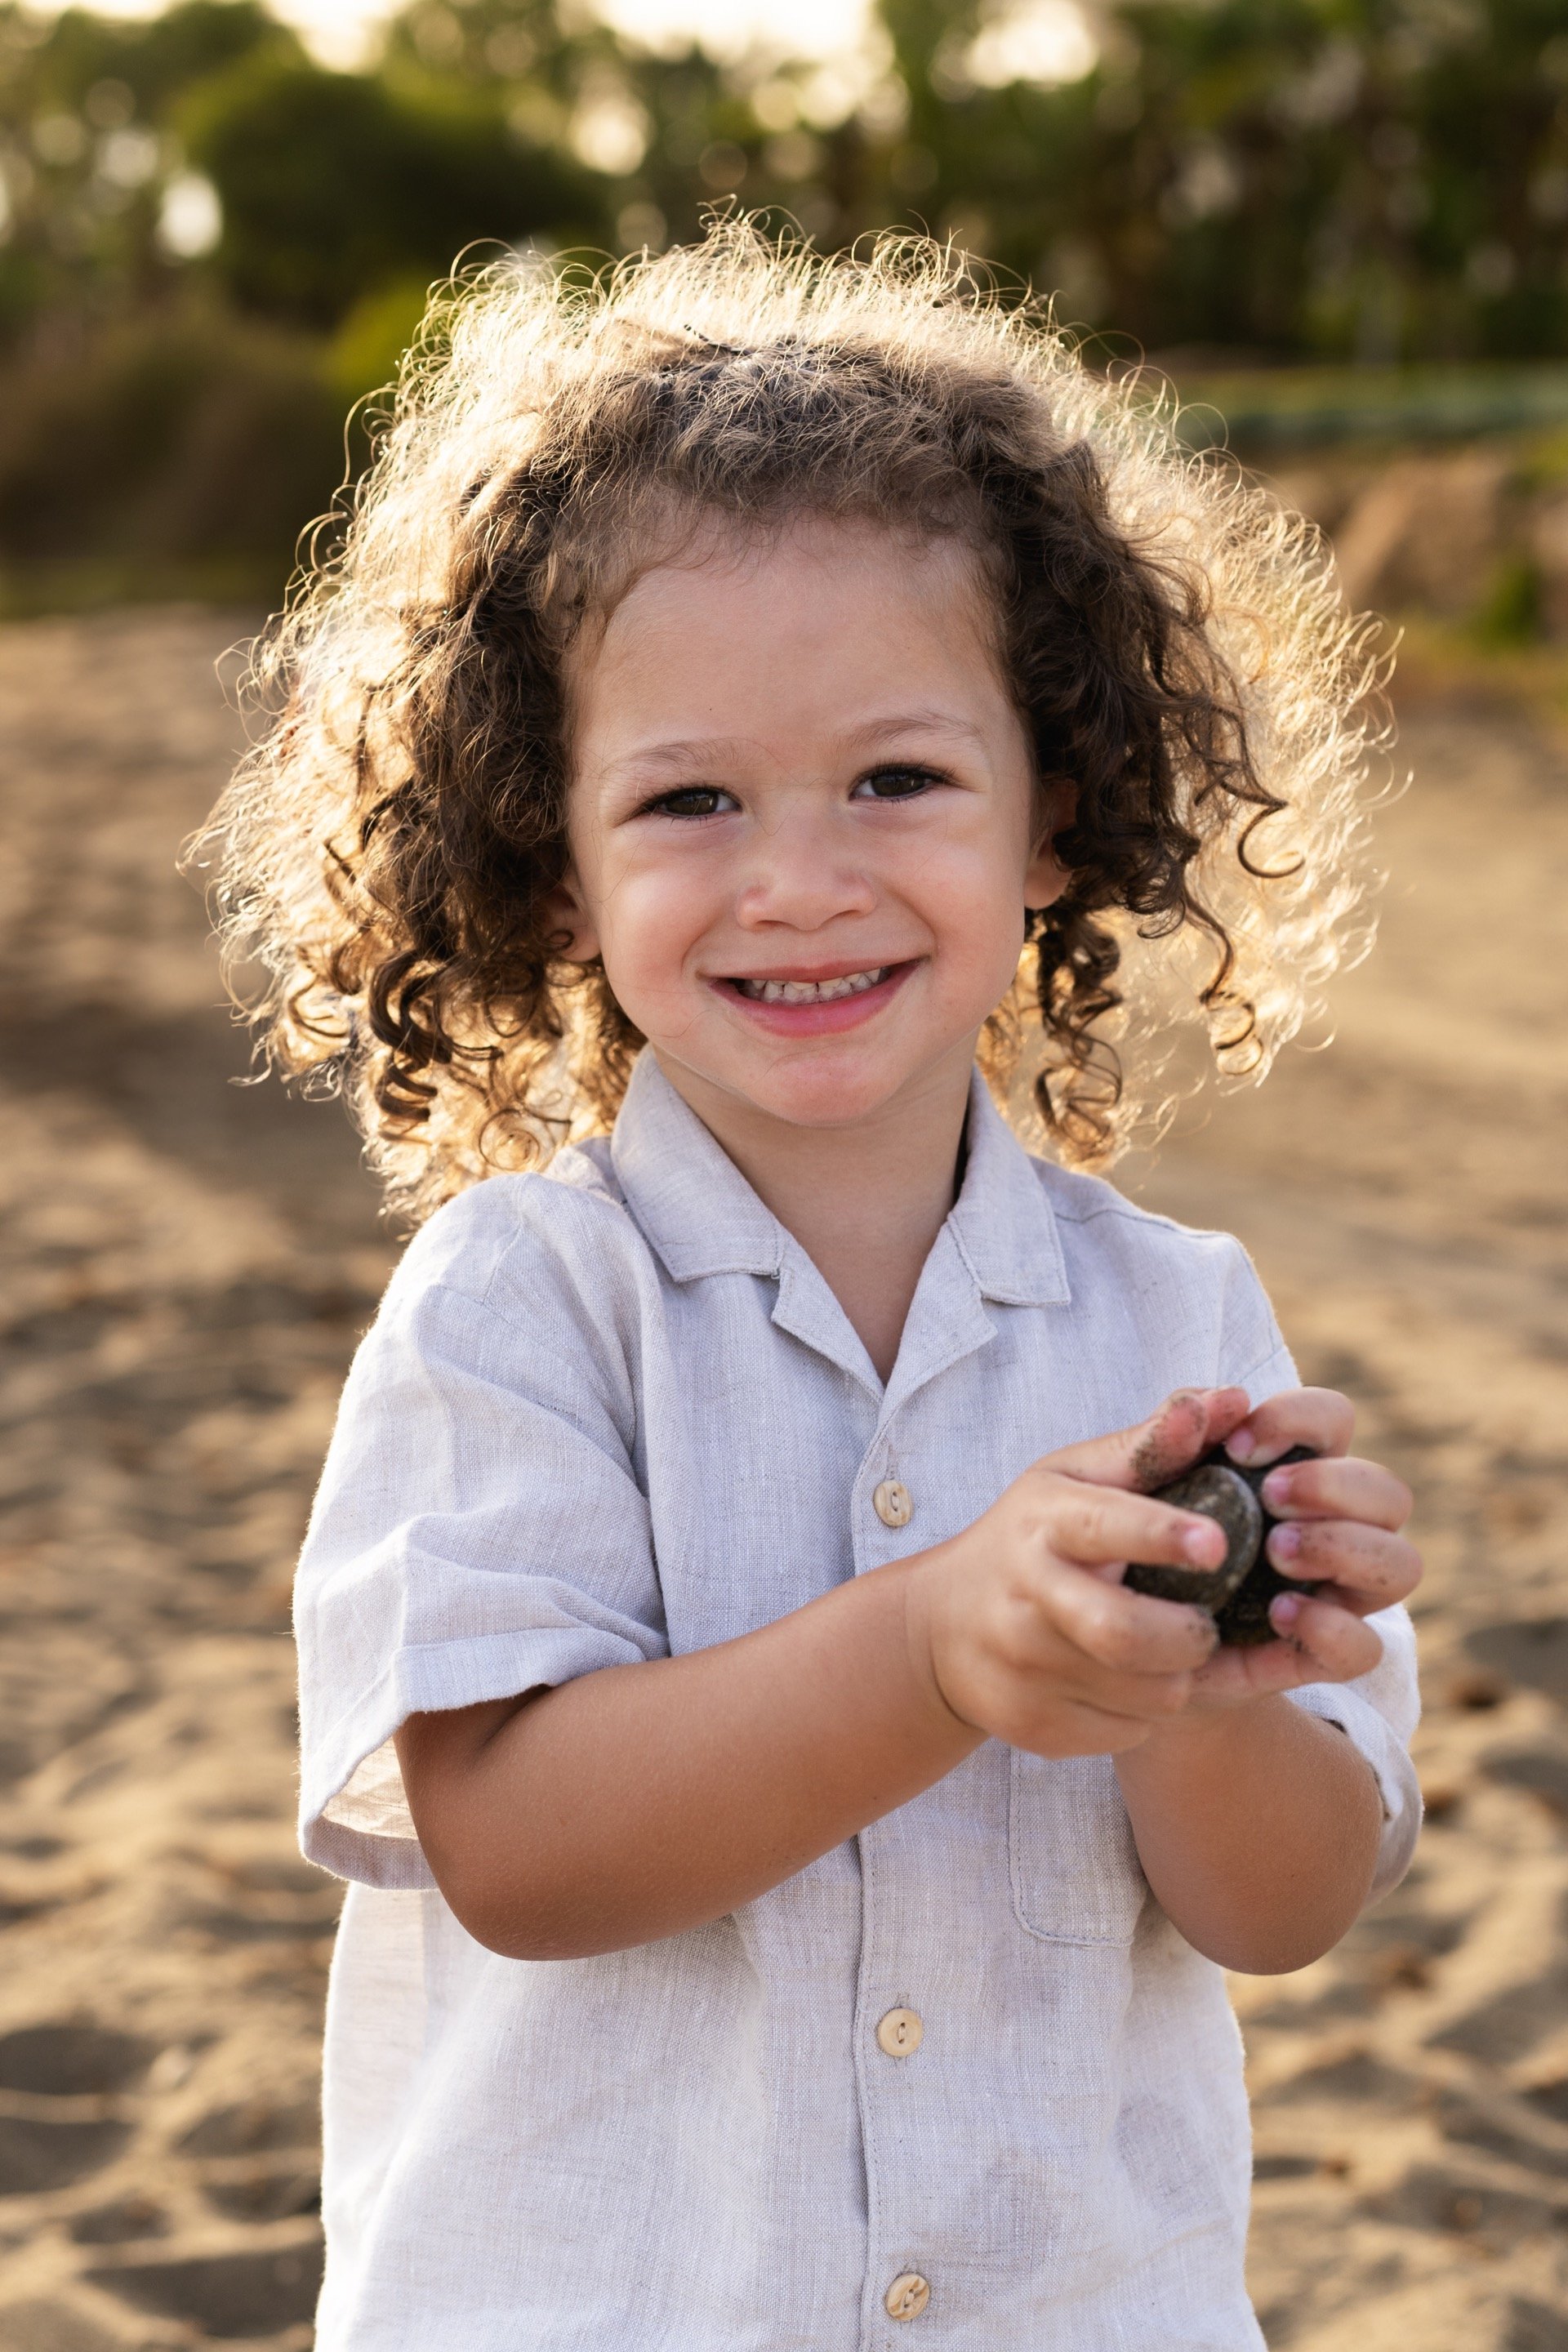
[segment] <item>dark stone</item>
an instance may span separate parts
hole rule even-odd
[[[1560,2224],[1562,2210],[1548,2200],[1434,2166],[1415,2166],[1398,2183],[1365,2200],[1366,2209],[1378,2218],[1412,2227],[1477,2236],[1504,2244],[1547,2232]]]
[[[1563,2341],[1563,2321],[1561,2306],[1554,2308],[1515,2296],[1509,2305],[1510,2325],[1501,2352],[1562,2352]]]
[[[1547,1810],[1561,1819],[1568,1819],[1568,1757],[1545,1749],[1493,1751],[1481,1759],[1481,1769],[1493,1780],[1522,1790],[1536,1797]]]
[[[216,2210],[241,2221],[275,2221],[321,2211],[321,2185],[316,2171],[298,2168],[273,2172],[258,2171],[241,2180],[207,2182],[205,2192],[208,2201]]]
[[[1268,1613],[1273,1599],[1284,1591],[1310,1594],[1316,1584],[1279,1576],[1268,1560],[1264,1549],[1268,1531],[1278,1523],[1262,1500],[1261,1487],[1269,1472],[1282,1465],[1312,1458],[1310,1448],[1294,1447],[1275,1462],[1252,1469],[1232,1463],[1220,1445],[1181,1476],[1154,1490],[1157,1498],[1215,1519],[1226,1534],[1228,1550],[1222,1567],[1215,1572],[1133,1563],[1123,1580],[1131,1590],[1199,1607],[1215,1616],[1222,1642],[1236,1645],[1258,1645],[1277,1638]]]
[[[1252,1486],[1233,1465],[1209,1460],[1156,1490],[1158,1499],[1215,1520],[1227,1538],[1224,1562],[1216,1570],[1138,1563],[1129,1568],[1125,1580],[1133,1590],[1157,1598],[1194,1605],[1215,1616],[1254,1566],[1263,1536],[1263,1509]]]
[[[1420,2087],[1416,2078],[1390,2068],[1368,2052],[1358,2052],[1310,2067],[1259,2094],[1254,2103],[1260,2108],[1289,2104],[1331,2102],[1337,2105],[1350,2101],[1378,2105],[1391,2114],[1409,2113],[1418,2099]]]
[[[1568,2077],[1541,2084],[1527,2090],[1523,2095],[1534,2105],[1556,2121],[1568,2125]]]

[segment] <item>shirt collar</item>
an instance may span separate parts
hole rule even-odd
[[[636,1064],[614,1131],[610,1151],[616,1174],[637,1222],[676,1282],[735,1272],[779,1278],[790,1240],[714,1138],[661,1073],[651,1052],[645,1049]],[[978,1070],[972,1080],[964,1182],[945,1224],[982,1297],[1021,1307],[1066,1302],[1071,1298],[1057,1224],[1038,1169],[999,1114]]]

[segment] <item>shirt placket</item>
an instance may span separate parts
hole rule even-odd
[[[925,1944],[924,1905],[909,1900],[910,1838],[901,1810],[859,1833],[862,1919],[854,2033],[855,2071],[867,2182],[868,2238],[859,2352],[917,2352],[921,2343],[952,2342],[963,2316],[952,2307],[931,2225],[929,2147],[942,2122],[931,2114],[931,2066],[947,2023],[930,1989],[935,1973]],[[992,1335],[972,1293],[951,1353],[890,1402],[857,1475],[853,1503],[856,1574],[914,1555],[947,1534],[941,1500],[928,1484],[941,1473],[934,1458],[924,1460],[917,1432],[931,1428],[931,1382]]]
[[[898,2352],[905,2344],[959,2340],[940,2321],[952,2317],[950,2289],[913,2240],[923,2227],[934,2237],[931,2190],[920,2153],[942,2118],[931,2112],[930,2008],[922,2009],[920,1980],[931,1975],[933,1929],[900,1883],[931,1861],[902,1810],[860,1832],[861,1930],[854,2033],[854,2069],[868,2196],[867,2269],[862,2303],[860,2352]],[[851,1500],[852,1554],[857,1576],[910,1556],[948,1535],[953,1496],[943,1493],[941,1392],[945,1378],[965,1378],[964,1363],[996,1336],[974,1276],[949,1228],[942,1229],[921,1276],[891,1381],[880,1398],[878,1427],[856,1474]],[[785,1247],[773,1322],[830,1360],[862,1388],[876,1378],[838,1304],[799,1252]]]

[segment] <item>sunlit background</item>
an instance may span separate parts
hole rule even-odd
[[[792,55],[822,55],[856,47],[864,34],[868,14],[863,0],[801,0],[800,6],[783,5],[783,0],[621,0],[584,12],[651,48],[681,47],[696,40],[713,56],[733,56],[757,45]],[[297,30],[314,58],[325,64],[350,70],[372,61],[397,0],[281,0],[271,13]],[[144,18],[160,13],[159,0],[105,0],[98,13],[110,17]]]
[[[1228,437],[1244,455],[1373,436],[1556,427],[1568,414],[1568,9],[1552,0],[202,0],[55,10],[0,4],[0,601],[12,611],[153,592],[277,597],[300,520],[323,509],[343,471],[343,412],[392,375],[430,284],[460,251],[510,245],[581,263],[696,234],[705,205],[734,200],[830,247],[890,225],[930,228],[982,257],[1006,299],[1032,290],[1088,335],[1097,365],[1152,357],[1189,399],[1193,439]],[[1518,575],[1511,590],[1524,628],[1552,602]]]

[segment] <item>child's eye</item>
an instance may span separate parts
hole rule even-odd
[[[641,813],[667,815],[679,819],[700,819],[719,814],[724,805],[736,806],[732,796],[717,787],[692,786],[676,790],[647,803]]]
[[[917,796],[944,780],[937,772],[921,767],[903,765],[887,765],[874,770],[858,780],[854,789],[854,796],[879,800],[899,800]]]

